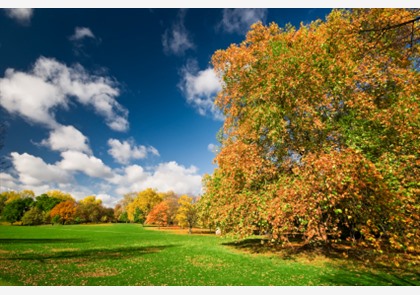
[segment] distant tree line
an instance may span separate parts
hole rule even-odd
[[[30,190],[0,192],[0,219],[11,224],[31,225],[54,224],[63,224],[102,223],[115,222],[148,224],[162,227],[171,226],[179,226],[183,228],[188,228],[190,233],[193,227],[199,225],[199,216],[197,203],[195,198],[185,195],[180,196],[171,191],[164,193],[149,188],[139,192],[128,193],[118,202],[114,208],[103,207],[102,201],[92,194],[77,202],[71,194],[58,190],[52,190],[38,196]]]
[[[12,224],[19,223],[23,225],[60,224],[99,223],[100,222],[110,222],[114,221],[114,210],[111,208],[107,208],[102,205],[102,201],[94,196],[89,196],[77,202],[70,194],[57,190],[52,190],[35,197],[34,191],[29,190],[24,190],[19,192],[13,191],[2,192],[0,195],[0,216],[2,220]]]

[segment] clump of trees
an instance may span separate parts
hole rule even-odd
[[[151,188],[144,189],[146,190],[126,194],[116,205],[114,209],[115,218],[120,222],[128,222],[153,225],[157,225],[161,227],[170,226],[179,226],[183,228],[188,228],[191,234],[193,227],[198,225],[199,220],[198,215],[198,204],[196,198],[185,195],[179,196],[172,191],[163,193]]]
[[[211,60],[215,70],[223,81],[223,88],[217,96],[216,103],[226,118],[219,136],[221,148],[215,159],[218,168],[204,179],[205,193],[200,202],[200,213],[210,225],[220,227],[224,233],[247,236],[257,233],[269,233],[274,242],[287,242],[290,236],[299,235],[309,244],[319,243],[330,244],[346,242],[379,248],[386,247],[408,251],[418,251],[420,219],[420,173],[419,32],[420,14],[418,9],[352,9],[348,10],[333,10],[324,21],[319,20],[296,28],[290,25],[282,28],[273,23],[268,26],[254,24],[243,42],[215,52]]]
[[[1,219],[12,224],[19,222],[23,225],[36,225],[56,223],[65,224],[93,223],[106,222],[114,222],[114,212],[113,208],[107,208],[102,205],[102,201],[94,196],[88,196],[78,202],[68,193],[57,190],[52,190],[35,197],[34,191],[24,190],[19,192],[13,191],[4,192],[0,194],[0,215]]]

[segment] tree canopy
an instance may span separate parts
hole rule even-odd
[[[302,235],[307,242],[337,243],[346,240],[377,247],[388,245],[398,249],[413,250],[419,241],[420,150],[419,73],[419,9],[363,9],[337,10],[331,12],[324,21],[318,20],[300,27],[254,24],[243,42],[215,52],[212,58],[214,68],[224,84],[214,103],[223,111],[225,119],[220,138],[220,151],[215,158],[218,168],[205,179],[205,193],[200,202],[216,225],[224,232],[246,236],[257,232],[270,234],[274,241],[286,241],[290,235]]]

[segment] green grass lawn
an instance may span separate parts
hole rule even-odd
[[[229,245],[233,240],[213,235],[188,234],[179,234],[147,228],[134,224],[107,224],[105,225],[79,225],[26,227],[22,226],[0,226],[0,285],[7,286],[193,286],[322,286],[329,285],[356,286],[419,285],[419,273],[414,272],[404,274],[383,269],[374,269],[342,259],[281,257],[273,254],[254,254],[241,251]]]

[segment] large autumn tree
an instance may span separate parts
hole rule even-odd
[[[386,244],[395,248],[413,251],[419,242],[420,149],[419,74],[419,10],[405,9],[354,9],[350,10],[333,10],[324,21],[319,20],[297,28],[287,25],[284,29],[273,23],[266,27],[260,23],[254,24],[243,42],[218,51],[212,57],[213,66],[223,82],[223,87],[216,99],[216,104],[223,112],[225,119],[220,138],[221,148],[215,159],[218,167],[213,174],[205,178],[206,193],[200,200],[200,206],[223,231],[245,236],[258,232],[270,233],[275,241],[286,240],[291,235],[300,235],[308,242],[338,243],[344,239],[378,247]]]

